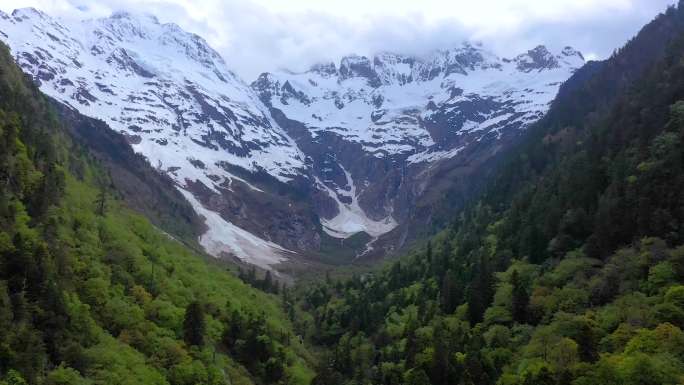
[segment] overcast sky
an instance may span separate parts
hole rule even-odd
[[[590,58],[604,58],[634,35],[640,27],[677,0],[363,0],[106,0],[98,1],[76,0],[0,0],[0,9],[9,12],[18,7],[33,6],[50,14],[62,17],[83,18],[107,16],[114,11],[123,10],[155,14],[161,22],[175,22],[185,29],[200,35],[222,54],[231,68],[250,82],[261,72],[282,68],[304,70],[315,62],[334,61],[349,53],[370,54],[380,51],[422,54],[435,49],[455,46],[465,40],[482,42],[500,56],[512,56],[540,44],[556,50],[570,44]]]

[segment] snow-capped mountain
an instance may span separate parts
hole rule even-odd
[[[311,70],[303,73],[282,72],[275,74],[263,74],[253,85],[268,105],[284,112],[287,118],[303,122],[316,138],[321,132],[334,133],[348,141],[361,144],[365,151],[379,157],[402,154],[410,154],[406,161],[413,163],[432,161],[454,154],[452,143],[464,134],[478,132],[478,139],[493,132],[499,134],[503,129],[524,128],[544,114],[562,82],[584,63],[583,55],[569,47],[554,56],[542,45],[511,60],[500,58],[478,46],[466,44],[457,49],[437,52],[425,58],[385,53],[371,58],[352,56],[343,58],[338,67],[333,63],[314,66]]]
[[[19,65],[39,82],[43,92],[86,115],[104,120],[113,129],[126,135],[134,149],[147,157],[152,165],[171,175],[186,193],[189,182],[200,183],[211,190],[230,189],[232,182],[242,180],[230,172],[229,167],[237,166],[252,172],[265,171],[283,183],[304,170],[303,155],[292,141],[272,119],[267,109],[249,87],[228,69],[223,59],[200,37],[186,32],[173,24],[160,24],[154,17],[117,13],[108,18],[69,23],[55,19],[35,9],[28,8],[14,11],[11,15],[0,13],[0,36],[9,46]],[[231,252],[263,265],[281,259],[273,251],[283,248],[258,238],[234,225],[204,212],[204,207],[197,200],[191,199],[198,212],[206,216],[210,229],[203,243],[211,253]]]
[[[348,55],[337,64],[321,64],[304,73],[281,72],[262,75],[249,86],[230,70],[224,59],[199,36],[186,32],[174,24],[160,24],[155,17],[118,13],[107,18],[66,22],[33,9],[20,9],[8,14],[0,12],[0,39],[8,44],[18,64],[39,83],[41,91],[85,115],[103,120],[114,130],[125,134],[133,148],[172,179],[208,225],[200,243],[215,256],[230,254],[265,267],[298,255],[316,254],[327,241],[346,238],[363,231],[374,241],[395,233],[392,243],[369,243],[366,251],[380,252],[406,243],[417,221],[428,221],[434,196],[445,193],[454,184],[461,184],[531,123],[543,116],[562,82],[584,63],[581,54],[569,48],[554,54],[541,46],[512,59],[502,59],[480,46],[468,44],[422,57],[383,53],[372,58]],[[448,184],[441,170],[468,169]]]
[[[505,143],[544,115],[563,81],[585,62],[582,54],[568,46],[555,55],[542,45],[512,59],[501,58],[478,45],[464,43],[461,47],[436,52],[424,58],[383,52],[371,58],[356,55],[343,58],[338,65],[334,63],[320,64],[303,73],[283,72],[262,74],[252,85],[280,125],[288,130],[303,151],[313,160],[311,167],[318,186],[330,193],[340,210],[323,214],[323,230],[335,237],[346,237],[360,230],[377,237],[420,215],[414,211],[427,187],[436,188],[429,181],[439,168],[463,167],[464,162],[472,166],[468,172],[477,173],[478,164],[488,161]],[[345,197],[349,199],[346,203],[339,201]]]

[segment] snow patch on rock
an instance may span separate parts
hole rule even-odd
[[[348,191],[341,189],[335,191],[319,180],[317,180],[319,186],[326,191],[329,195],[336,203],[339,211],[337,215],[330,219],[321,218],[321,223],[325,232],[329,235],[336,238],[348,238],[360,232],[364,232],[375,238],[392,230],[398,225],[390,213],[386,218],[379,220],[375,220],[369,217],[359,205],[356,186],[349,172],[342,167],[346,177],[347,185],[351,187]],[[338,196],[343,196],[351,199],[351,203],[345,203],[340,200]]]
[[[236,226],[222,218],[218,213],[207,209],[189,192],[183,189],[179,189],[200,216],[204,218],[208,231],[200,237],[199,242],[208,253],[216,257],[220,257],[224,254],[232,255],[242,260],[266,269],[272,270],[273,266],[285,261],[295,253],[276,244],[265,240]]]
[[[417,163],[427,162],[431,163],[443,159],[447,159],[452,158],[462,151],[466,147],[459,147],[446,151],[429,151],[429,150],[411,155],[407,159],[408,162],[412,164]]]

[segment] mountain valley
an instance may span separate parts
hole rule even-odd
[[[684,373],[684,0],[666,8],[606,60],[588,60],[572,47],[555,50],[542,46],[502,59],[480,43],[464,43],[420,56],[383,52],[368,56],[351,55],[298,72],[281,70],[264,73],[249,83],[229,69],[236,56],[224,58],[202,38],[145,14],[118,12],[103,18],[59,18],[29,7],[0,16],[0,385],[596,385],[683,385]],[[551,22],[544,36],[565,30]]]
[[[44,93],[87,116],[104,121],[111,129],[124,135],[135,151],[146,157],[150,164],[171,178],[206,223],[199,243],[214,256],[236,257],[265,268],[286,260],[317,259],[330,245],[344,246],[343,240],[354,236],[356,246],[343,252],[334,264],[395,254],[438,229],[476,187],[498,155],[546,112],[561,83],[585,62],[580,53],[568,47],[555,55],[542,46],[511,59],[501,59],[481,46],[464,43],[462,47],[437,52],[424,58],[385,53],[373,57],[349,56],[336,63],[318,65],[303,73],[264,73],[250,86],[231,71],[222,57],[201,38],[170,24],[160,24],[155,17],[118,13],[108,18],[77,22],[55,19],[33,8],[0,15],[1,38],[8,43],[20,67],[32,76]]]

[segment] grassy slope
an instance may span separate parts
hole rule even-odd
[[[83,286],[76,290],[88,293],[95,285],[98,291],[91,298],[86,294],[84,302],[94,310],[90,312],[94,319],[102,342],[90,349],[109,352],[100,363],[103,367],[92,375],[108,383],[116,382],[112,378],[120,375],[127,376],[130,363],[135,363],[132,373],[137,377],[132,383],[146,383],[145,373],[155,372],[146,362],[146,356],[128,347],[125,332],[119,332],[119,339],[114,339],[100,328],[102,323],[121,322],[123,328],[136,327],[135,322],[153,322],[152,329],[162,328],[164,333],[172,331],[172,339],[179,340],[185,306],[196,299],[208,306],[223,309],[229,301],[233,308],[252,313],[264,313],[269,327],[274,331],[286,333],[292,329],[275,297],[252,288],[235,277],[220,263],[209,261],[192,252],[152,225],[145,218],[126,209],[121,202],[111,202],[107,217],[101,218],[92,213],[97,191],[92,185],[69,178],[63,208],[65,217],[80,223],[77,231],[68,230],[69,226],[64,228],[63,239],[71,244],[75,252],[74,273],[84,278]],[[127,293],[120,285],[111,283],[112,267],[107,261],[108,253],[119,246],[132,259],[137,271],[134,281],[142,287],[154,285],[159,293],[154,299],[139,301],[132,292]],[[296,344],[289,350],[290,370],[293,383],[307,383],[313,374],[302,357],[306,357],[306,349]],[[219,354],[218,358],[234,383],[249,383],[245,371],[234,362]],[[117,321],[102,320],[103,317],[116,316],[108,311],[106,301],[113,298],[124,300],[123,309],[127,316]],[[210,315],[207,320],[210,345],[219,344],[223,326],[218,320]],[[126,357],[127,364],[121,367],[117,366],[114,357]],[[81,299],[73,296],[74,306],[82,306]],[[116,373],[120,367],[124,373]],[[202,354],[208,354],[212,347]]]

